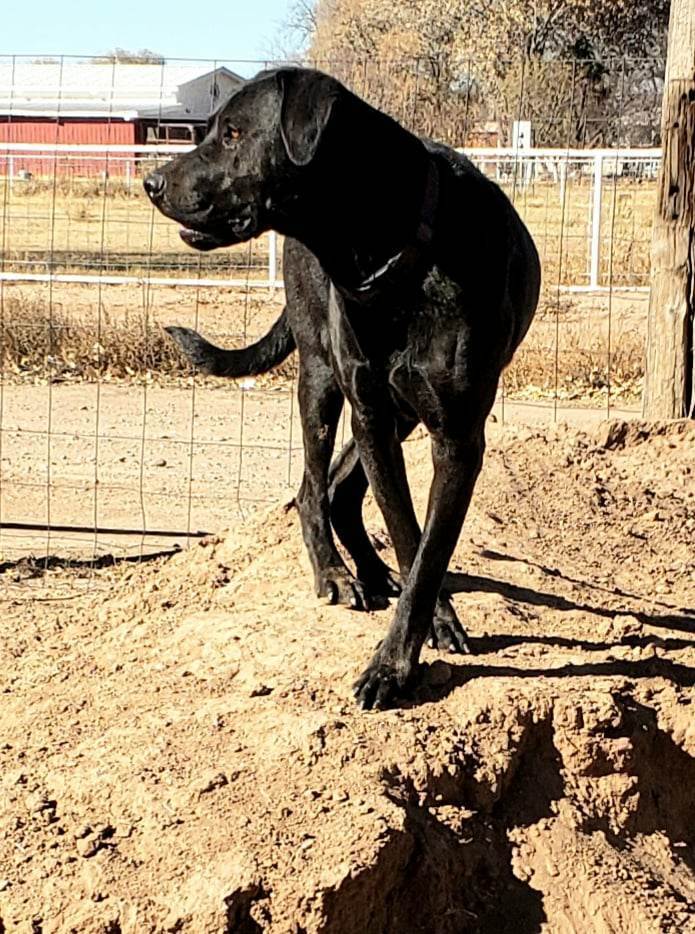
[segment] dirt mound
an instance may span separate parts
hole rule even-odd
[[[695,930],[695,671],[695,494],[692,425],[615,426],[590,435],[568,430],[495,431],[469,521],[454,556],[450,584],[476,653],[467,659],[426,652],[422,685],[412,706],[364,715],[354,707],[349,689],[390,619],[390,611],[362,614],[319,604],[314,597],[295,512],[278,507],[255,521],[170,558],[94,570],[55,566],[42,577],[10,578],[0,630],[0,932],[134,934],[144,932],[332,932],[662,932]],[[421,437],[406,446],[415,494],[427,493],[429,445]],[[370,503],[368,524],[392,561],[382,521]]]

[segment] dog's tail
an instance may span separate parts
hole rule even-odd
[[[237,350],[225,350],[217,347],[207,341],[194,330],[182,327],[170,326],[165,329],[190,361],[200,370],[206,374],[231,378],[257,375],[269,371],[286,359],[296,346],[287,318],[285,308],[282,313],[267,333],[255,343]]]

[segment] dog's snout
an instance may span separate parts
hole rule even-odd
[[[163,194],[166,184],[165,176],[159,172],[156,171],[151,173],[144,179],[143,184],[146,191],[150,198],[155,199],[159,197]]]

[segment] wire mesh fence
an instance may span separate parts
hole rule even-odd
[[[0,555],[76,550],[88,553],[153,548],[234,522],[256,505],[291,495],[301,478],[302,451],[292,361],[265,377],[232,383],[205,378],[187,369],[161,325],[184,324],[227,346],[240,346],[264,334],[283,308],[281,243],[274,233],[219,253],[195,254],[182,244],[175,225],[154,211],[142,190],[141,179],[156,164],[193,145],[207,117],[237,84],[267,63],[184,62],[135,65],[67,59],[39,63],[16,57],[0,61]],[[458,88],[449,81],[445,101],[423,63],[316,63],[413,128],[457,145],[507,192],[528,225],[541,253],[545,285],[536,323],[503,380],[497,413],[505,419],[521,404],[550,419],[578,406],[605,414],[637,404],[641,383],[651,222],[658,165],[659,62],[623,63],[614,69],[610,106],[579,105],[581,85],[578,63],[554,63],[552,100],[543,110],[540,76],[519,75],[514,98],[496,115],[476,98],[473,63],[462,65]],[[518,127],[530,115],[535,147],[519,141]],[[649,73],[654,95],[643,93]]]

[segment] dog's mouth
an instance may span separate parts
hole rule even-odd
[[[210,234],[195,230],[190,228],[182,227],[179,231],[180,238],[190,247],[203,252],[221,248],[232,244]]]
[[[190,247],[203,252],[230,246],[247,241],[257,234],[256,225],[253,215],[248,215],[231,221],[222,228],[214,230],[202,230],[184,226],[180,228],[179,233],[182,240]]]

